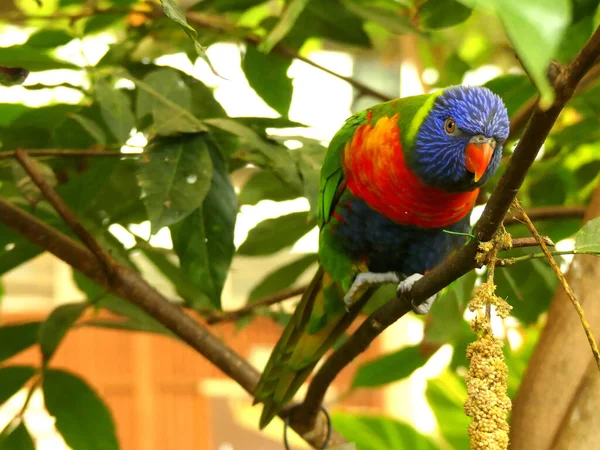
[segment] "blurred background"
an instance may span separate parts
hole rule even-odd
[[[134,172],[99,166],[101,158],[41,158],[64,197],[112,253],[129,261],[157,290],[185,307],[200,321],[223,317],[210,329],[261,370],[299,296],[233,320],[221,315],[286,289],[305,285],[315,271],[318,234],[312,214],[320,160],[330,139],[352,113],[390,98],[426,93],[451,84],[486,85],[503,97],[512,119],[531,105],[537,91],[523,67],[530,55],[518,57],[495,9],[470,9],[469,2],[392,0],[309,1],[286,35],[267,55],[256,47],[285,16],[283,0],[209,0],[181,2],[205,52],[200,56],[181,26],[165,18],[158,3],[129,0],[18,0],[0,5],[0,65],[32,71],[22,85],[0,87],[0,152],[16,149],[94,149],[120,152],[127,169],[156,135],[199,130],[161,129],[161,105],[142,115],[141,80],[202,120],[220,116],[248,128],[241,134],[210,128],[227,159],[237,203],[231,262],[215,298],[203,291],[202,278],[194,278],[172,240],[172,223],[157,228],[145,211],[116,220],[114,210],[125,201],[119,192],[135,178]],[[260,409],[238,385],[181,342],[131,323],[137,315],[107,301],[82,315],[62,341],[51,361],[52,369],[64,369],[84,379],[108,406],[122,450],[195,449],[281,449],[282,422],[276,419],[263,433],[257,430]],[[466,344],[473,340],[464,310],[473,288],[485,273],[477,270],[452,285],[427,319],[409,315],[390,328],[336,380],[326,398],[336,429],[363,448],[467,449],[469,420],[463,413]],[[590,78],[583,93],[566,109],[525,185],[521,201],[529,207],[570,205],[579,208],[570,217],[544,222],[539,231],[555,239],[557,250],[570,251],[598,177],[598,105],[595,80]],[[43,322],[55,308],[75,302],[98,300],[104,294],[52,255],[33,249],[3,227],[0,236],[0,326]],[[495,331],[506,343],[510,395],[515,395],[557,284],[548,265],[536,259],[502,270],[497,279],[499,293],[514,305],[514,317],[494,324]],[[67,443],[45,405],[43,388],[31,383],[10,394],[0,408],[0,431],[24,409],[24,422],[38,450],[79,449]],[[540,43],[539,53],[566,62],[576,53],[598,23],[597,2],[562,2],[567,8],[547,6],[557,18],[558,35]],[[0,160],[0,195],[52,222],[49,205],[36,196],[8,159]],[[291,179],[276,156],[268,155],[246,138],[248,129],[293,159],[300,182]],[[1,362],[3,367],[17,365],[40,366],[40,348],[30,345]],[[475,223],[498,176],[489,185],[471,219]],[[109,100],[98,84],[104,79],[116,97]],[[539,20],[523,38],[533,45]],[[182,290],[182,280],[195,286],[197,297]],[[517,130],[505,150],[508,157],[522,129]],[[516,237],[527,233],[518,224],[508,229]],[[115,317],[127,316],[130,326],[116,326]],[[166,77],[152,85],[151,74],[161,72]],[[573,255],[564,255],[560,261],[566,271]],[[144,196],[135,191],[134,206],[142,205]],[[293,448],[309,448],[294,435]],[[88,411],[73,404],[73,414],[92,414]],[[377,302],[391,297],[390,290],[380,293]]]

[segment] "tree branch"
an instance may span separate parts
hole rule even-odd
[[[526,210],[527,214],[532,221],[538,221],[560,219],[582,219],[585,212],[585,207],[575,206],[570,207],[566,206],[559,205],[553,206],[533,208]],[[504,220],[504,226],[522,223],[523,217],[518,213],[508,213]]]
[[[137,157],[140,155],[136,153],[129,154],[113,151],[107,151],[95,149],[85,149],[81,150],[73,149],[32,149],[30,150],[0,151],[0,159],[8,159],[15,158],[17,153],[19,151],[29,156],[42,157]],[[120,146],[114,148],[120,148]]]
[[[170,302],[161,294],[152,287],[134,270],[121,264],[108,255],[113,272],[110,282],[102,266],[94,254],[87,248],[4,199],[0,198],[0,221],[9,228],[62,260],[107,290],[126,300],[130,301],[152,316],[181,339],[205,357],[213,364],[235,381],[251,395],[259,379],[259,372],[248,362],[219,339],[207,328],[189,316],[178,306]],[[303,436],[309,444],[318,447],[324,438],[325,429],[322,433],[315,433],[311,436]],[[342,438],[334,433],[338,440]]]
[[[556,97],[553,103],[546,111],[536,108],[505,170],[487,204],[482,216],[473,230],[476,237],[458,251],[452,254],[441,264],[433,269],[413,285],[412,290],[405,296],[391,300],[373,313],[364,321],[353,335],[326,360],[311,382],[302,407],[295,409],[290,422],[301,429],[310,429],[315,420],[327,389],[339,372],[357,356],[386,328],[411,310],[411,300],[416,306],[474,268],[479,242],[489,241],[499,227],[527,173],[562,109],[573,94],[578,84],[600,54],[600,29],[599,27],[573,62],[558,72],[554,85]]]
[[[302,294],[308,286],[304,285],[299,287],[291,289],[286,289],[264,297],[246,305],[240,309],[229,311],[211,311],[204,316],[208,324],[214,324],[226,321],[234,321],[251,314],[258,308],[265,307],[285,301]]]

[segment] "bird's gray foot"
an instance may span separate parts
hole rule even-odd
[[[400,282],[400,278],[397,272],[376,273],[372,272],[362,272],[357,275],[344,298],[344,302],[348,310],[351,307],[355,300],[360,289],[374,285],[392,283],[396,284]]]
[[[410,291],[415,282],[424,276],[422,274],[416,273],[411,275],[398,284],[397,292],[398,296]],[[416,305],[411,301],[413,311],[417,314],[424,315],[428,313],[438,294],[432,296],[419,305]]]

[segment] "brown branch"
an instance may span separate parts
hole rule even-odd
[[[30,150],[0,151],[0,159],[8,159],[15,158],[17,153],[19,151],[29,156],[42,157],[136,157],[140,155],[137,153],[130,154],[113,151],[106,151],[94,149],[86,149],[82,150],[72,149],[32,149]]]
[[[251,395],[259,378],[259,373],[253,366],[219,339],[207,328],[189,316],[178,306],[170,302],[161,294],[152,287],[134,270],[121,264],[108,255],[110,265],[113,269],[113,275],[110,282],[102,266],[94,254],[87,248],[28,213],[0,197],[0,221],[9,228],[62,260],[107,290],[124,299],[132,302],[152,316],[181,339],[205,357],[213,364],[235,381]],[[309,444],[318,447],[324,438],[324,434],[315,434],[311,437],[303,436]]]
[[[301,55],[296,51],[280,43],[275,46],[271,51],[277,54],[301,61],[315,68],[346,82],[351,85],[364,95],[369,95],[383,101],[387,101],[392,100],[392,97],[382,93],[353,78],[342,75],[323,66]],[[200,13],[187,10],[186,15],[188,22],[197,26],[235,35],[243,34],[242,40],[246,43],[254,46],[258,45],[262,41],[261,37],[245,29],[236,26],[228,22]],[[158,14],[162,15],[162,11]]]
[[[474,268],[479,242],[489,241],[501,224],[527,173],[556,120],[578,84],[600,54],[600,29],[599,27],[573,62],[558,72],[554,85],[556,95],[553,103],[545,112],[539,109],[535,110],[508,164],[488,202],[482,216],[473,230],[476,237],[458,251],[452,254],[441,264],[433,269],[413,285],[411,292],[400,298],[393,299],[374,312],[362,323],[354,334],[328,358],[313,378],[301,408],[297,408],[291,418],[291,423],[302,429],[311,429],[319,410],[328,387],[340,371],[365,349],[386,328],[411,310],[411,301],[416,306]]]
[[[258,308],[265,307],[288,300],[296,296],[300,295],[306,290],[307,286],[305,285],[296,288],[286,289],[264,297],[246,305],[240,309],[229,311],[212,311],[204,316],[208,324],[214,324],[225,321],[234,321],[251,314]]]
[[[518,248],[538,246],[539,244],[536,238],[532,237],[526,237],[522,238],[512,238],[512,244],[511,248]],[[553,241],[547,236],[540,237],[544,242],[545,245],[551,246],[555,245]]]
[[[585,212],[585,207],[575,206],[570,207],[566,206],[559,205],[553,206],[533,208],[526,210],[527,214],[532,221],[537,221],[561,219],[582,219]],[[522,223],[522,218],[519,214],[509,213],[504,220],[504,225],[510,225]]]
[[[513,203],[518,212],[522,216],[527,227],[538,242],[545,256],[552,268],[573,305],[579,317],[587,338],[599,370],[600,370],[600,351],[596,343],[589,324],[585,316],[585,312],[576,298],[574,293],[562,272],[545,244],[543,239],[537,231],[534,225],[516,198]]]
[[[109,279],[112,273],[111,260],[106,252],[100,246],[92,235],[86,230],[63,200],[46,180],[34,161],[22,150],[17,150],[15,156],[18,161],[44,196],[54,208],[65,222],[81,240],[85,245],[94,255],[102,266]]]

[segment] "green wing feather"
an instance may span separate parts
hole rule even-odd
[[[255,402],[264,404],[259,427],[264,428],[290,400],[310,374],[321,357],[335,344],[355,318],[376,289],[367,289],[347,312],[342,299],[359,269],[357,262],[352,260],[343,251],[329,226],[332,215],[340,198],[347,194],[342,188],[344,181],[344,172],[341,160],[343,150],[359,126],[367,122],[370,113],[373,124],[381,117],[399,113],[399,129],[414,130],[422,121],[434,102],[426,102],[432,96],[426,95],[395,100],[375,106],[350,117],[332,139],[325,157],[321,171],[318,217],[320,232],[319,252],[320,267],[301,299],[295,311],[273,351],[254,392]],[[412,145],[411,138],[401,134],[402,144],[405,151]]]

